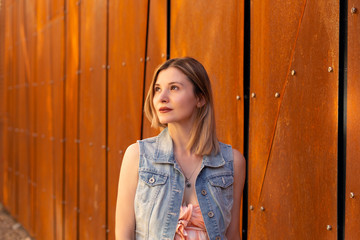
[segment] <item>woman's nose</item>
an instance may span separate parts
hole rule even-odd
[[[162,103],[164,103],[168,102],[169,98],[168,100],[168,94],[166,90],[165,90],[161,92],[160,97],[161,98],[159,98]]]

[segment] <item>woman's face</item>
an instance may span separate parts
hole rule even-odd
[[[192,123],[196,110],[196,108],[200,106],[200,103],[194,93],[194,86],[182,72],[176,68],[172,67],[161,71],[158,76],[157,80],[154,86],[154,91],[153,104],[157,114],[159,120],[161,124],[176,123]]]

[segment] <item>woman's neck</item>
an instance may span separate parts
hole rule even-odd
[[[185,126],[177,124],[168,124],[168,130],[171,137],[173,141],[175,154],[179,156],[181,155],[185,155],[190,156],[191,154],[190,149],[187,149],[187,146],[190,139],[191,130],[191,126]]]

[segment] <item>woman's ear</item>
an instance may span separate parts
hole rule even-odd
[[[200,108],[204,106],[206,102],[204,97],[202,96],[198,97],[197,98],[197,102],[198,100],[197,105],[197,107]]]

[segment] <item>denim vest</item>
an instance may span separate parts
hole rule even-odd
[[[182,203],[185,185],[185,179],[181,171],[179,166],[174,159],[173,150],[173,143],[166,127],[158,136],[138,141],[140,149],[139,174],[139,178],[134,202],[136,223],[136,227],[135,231],[137,240],[149,239],[150,240],[173,240],[174,238]],[[233,156],[231,146],[220,143],[220,153],[215,156],[204,156],[203,159],[200,172],[196,180],[195,188],[197,197],[208,235],[211,240],[226,240],[225,234],[231,219],[231,210],[233,203]]]

